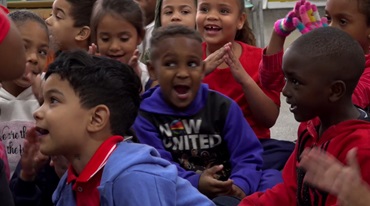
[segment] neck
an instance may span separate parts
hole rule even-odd
[[[345,121],[358,118],[360,114],[357,108],[353,105],[352,101],[349,101],[345,104],[341,104],[343,105],[335,108],[330,110],[332,111],[323,115],[319,116],[321,123],[319,130],[319,136],[321,137],[324,132],[330,127],[339,123]]]
[[[11,81],[5,81],[1,83],[3,88],[9,93],[15,97],[16,97],[20,94],[28,88],[26,88],[20,87],[13,82]]]
[[[77,175],[81,173],[93,156],[98,149],[107,138],[113,136],[110,134],[105,134],[99,133],[101,134],[96,134],[92,136],[88,137],[86,143],[77,149],[78,153],[71,154],[69,155],[65,155],[65,156],[71,164],[73,168]]]

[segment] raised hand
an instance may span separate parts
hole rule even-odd
[[[220,65],[224,62],[223,56],[225,55],[225,46],[224,46],[220,48],[219,49],[208,56],[207,57],[205,60],[205,71],[206,75],[212,72],[213,71]]]
[[[89,46],[88,53],[91,55],[100,56],[100,55],[97,51],[97,45],[93,43]]]
[[[203,172],[200,177],[199,182],[198,188],[200,192],[207,196],[207,197],[212,198],[216,197],[220,195],[229,194],[232,189],[233,183],[234,182],[230,179],[226,181],[222,181],[215,179],[215,176],[217,176],[217,172],[221,171],[223,169],[223,165],[217,165],[203,171]]]
[[[142,71],[139,65],[139,60],[140,54],[138,49],[136,49],[133,54],[133,55],[130,59],[128,63],[128,65],[130,65],[134,70],[137,75],[141,78]]]
[[[288,36],[288,35],[296,29],[296,27],[293,23],[293,19],[299,17],[299,8],[303,5],[305,4],[305,0],[300,0],[296,2],[294,9],[287,14],[287,16],[281,19],[278,19],[274,24],[274,30],[279,36],[284,37]]]
[[[27,131],[25,140],[24,141],[24,148],[23,153],[21,159],[21,164],[22,168],[20,174],[20,178],[25,181],[33,181],[37,174],[40,169],[48,162],[49,158],[41,153],[39,149],[39,142],[37,138],[36,128],[31,128],[31,129]]]
[[[309,2],[305,2],[305,4],[300,6],[299,11],[299,16],[295,18],[293,18],[293,22],[294,26],[298,28],[299,31],[303,34],[304,34],[316,28],[324,27],[328,26],[327,19],[326,17],[320,18],[320,16],[316,5]]]

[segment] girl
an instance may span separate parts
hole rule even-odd
[[[167,26],[171,24],[178,24],[186,26],[190,28],[195,28],[195,20],[196,12],[197,0],[157,0],[155,18],[155,28],[163,26]]]
[[[100,55],[115,59],[134,68],[136,72],[141,79],[141,82],[144,87],[148,81],[149,77],[146,65],[138,61],[139,55],[137,48],[144,38],[145,34],[143,23],[143,16],[139,5],[133,1],[129,0],[98,0],[95,5],[91,21],[92,40],[97,43],[97,47]]]
[[[355,105],[368,110],[370,106],[370,57],[369,53],[370,39],[370,0],[356,0],[352,1],[338,0],[328,0],[326,4],[326,15],[329,26],[332,26],[341,29],[349,34],[361,44],[366,58],[366,68],[363,73],[352,96],[352,100]],[[289,25],[284,27],[283,32],[275,26],[269,45],[266,50],[266,55],[275,54],[282,51],[286,37],[295,29],[295,25]],[[284,85],[283,74],[281,68],[281,59],[275,63],[279,63],[275,67],[271,68],[266,67],[266,72],[271,74],[261,82],[263,86],[279,92],[281,92]],[[274,25],[280,25],[281,23],[288,22],[288,18],[297,17],[299,20],[302,14],[301,10],[310,5],[310,3],[303,0],[301,0],[296,3],[295,9],[288,14],[286,18],[280,19]],[[315,5],[312,5],[313,10],[317,10]],[[310,30],[310,28],[304,28],[305,31]]]
[[[203,81],[209,84],[210,88],[220,92],[228,96],[237,102],[243,112],[244,116],[249,123],[264,147],[264,164],[263,169],[273,168],[278,169],[282,168],[294,148],[294,144],[289,142],[284,142],[270,139],[270,133],[269,128],[274,125],[279,113],[280,99],[280,93],[264,88],[260,83],[259,65],[261,61],[273,64],[275,59],[283,54],[278,54],[272,57],[262,57],[262,49],[252,46],[255,41],[254,37],[246,19],[246,15],[244,11],[244,0],[232,0],[220,2],[216,0],[199,0],[196,21],[198,30],[202,35],[204,40],[203,47],[204,59],[208,58],[206,72],[208,74]],[[268,148],[272,148],[282,152],[278,154],[268,151]]]
[[[49,47],[49,35],[47,27],[44,21],[38,16],[30,11],[20,10],[9,14],[9,16],[17,26],[23,40],[26,51],[26,57],[27,61],[25,65],[25,73],[18,79],[11,81],[3,81],[0,91],[0,107],[1,111],[0,116],[0,128],[2,141],[5,146],[9,161],[11,174],[13,173],[21,157],[26,130],[34,125],[34,121],[32,113],[38,108],[38,101],[33,95],[31,86],[36,75],[40,74],[45,66],[47,54]]]

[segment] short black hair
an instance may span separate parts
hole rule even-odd
[[[325,27],[321,28],[315,29],[299,37],[298,39],[294,41],[290,47],[295,53],[299,53],[299,55],[305,57],[310,66],[319,68],[327,71],[327,78],[330,78],[338,80],[342,80],[345,82],[347,89],[347,94],[352,94],[357,84],[357,83],[365,68],[365,57],[362,48],[358,42],[345,32],[339,29],[332,27]]]
[[[70,14],[74,21],[74,25],[72,26],[77,27],[90,26],[90,21],[93,9],[94,4],[96,0],[65,0],[71,5],[71,9]]]
[[[42,28],[45,29],[45,30],[48,35],[46,36],[49,36],[49,33],[48,28],[44,20],[39,16],[35,13],[31,11],[27,10],[17,10],[8,14],[9,18],[18,26],[20,26],[21,25],[27,21],[33,21],[39,23]]]
[[[155,50],[161,43],[162,45],[162,41],[168,38],[170,38],[180,36],[195,40],[201,43],[202,43],[202,38],[198,31],[194,30],[182,25],[171,25],[167,27],[161,27],[153,31],[153,33],[150,42],[150,50],[149,48],[150,54],[150,60],[154,60],[155,59],[157,54],[156,54]]]
[[[118,61],[108,58],[91,56],[85,51],[80,50],[76,51],[66,51],[61,53],[49,67],[44,79],[47,79],[50,75],[55,74],[59,75],[63,80],[67,80],[80,99],[81,107],[89,109],[101,104],[106,105],[110,111],[110,122],[112,134],[126,136],[135,119],[137,114],[141,99],[140,95],[141,89],[141,83],[139,78],[131,67]]]

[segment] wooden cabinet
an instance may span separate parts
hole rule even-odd
[[[7,2],[7,6],[10,11],[22,9],[27,9],[31,10],[36,13],[40,16],[45,19],[49,17],[51,13],[51,10],[53,2],[52,0],[44,1],[46,0],[42,1],[11,1]]]

